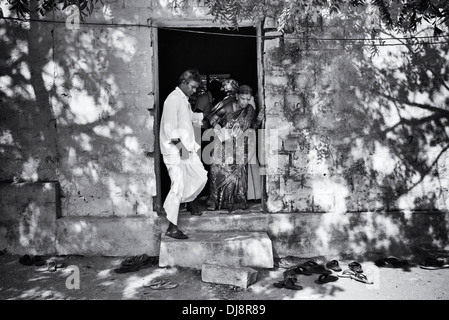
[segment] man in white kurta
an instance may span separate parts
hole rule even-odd
[[[201,125],[203,118],[203,113],[196,113],[192,111],[188,98],[191,94],[195,93],[198,86],[201,80],[199,73],[195,69],[186,71],[181,75],[179,85],[173,90],[165,100],[161,119],[160,130],[160,149],[171,180],[171,187],[163,206],[167,214],[167,218],[170,223],[166,233],[168,236],[179,239],[186,239],[187,237],[177,226],[180,204],[193,201],[200,193],[206,184],[207,180],[207,173],[197,153],[201,146],[195,141],[195,136],[193,124]]]

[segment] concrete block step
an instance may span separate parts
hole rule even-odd
[[[248,267],[237,267],[220,264],[213,261],[205,261],[202,266],[202,271],[201,273],[203,282],[231,285],[239,287],[246,289],[252,284],[256,282],[258,273],[255,269]]]
[[[188,232],[189,238],[182,240],[174,239],[163,234],[161,236],[159,262],[159,267],[175,266],[188,267],[200,269],[205,261],[210,260],[228,265],[237,266],[267,268],[273,268],[274,264],[272,243],[266,232]]]

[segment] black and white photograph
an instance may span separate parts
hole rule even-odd
[[[0,300],[136,300],[170,318],[277,318],[283,311],[294,316],[304,301],[345,300],[422,300],[445,301],[449,296],[449,0],[0,0]]]

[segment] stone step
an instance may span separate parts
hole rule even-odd
[[[274,264],[272,243],[266,232],[188,232],[189,239],[180,240],[171,238],[163,234],[161,236],[159,262],[160,267],[174,266],[189,267],[197,269],[201,269],[204,262],[211,259],[217,263],[233,266],[253,267],[264,268],[273,268]]]
[[[257,281],[257,277],[258,273],[255,269],[248,267],[237,267],[219,264],[213,261],[207,261],[202,264],[202,272],[201,270],[202,281],[210,283],[231,285],[245,289]]]

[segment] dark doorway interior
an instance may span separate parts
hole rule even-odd
[[[186,69],[195,68],[203,75],[228,74],[242,84],[249,84],[257,93],[257,48],[256,29],[251,27],[245,27],[238,30],[229,30],[216,28],[158,29],[159,86],[159,122],[164,100],[177,85],[180,74]],[[160,155],[160,178],[161,190],[160,205],[161,207],[170,187],[170,180],[165,166]]]

